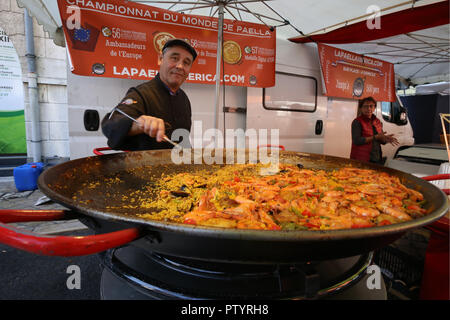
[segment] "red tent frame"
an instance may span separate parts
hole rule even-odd
[[[368,29],[366,20],[339,28],[326,33],[315,35],[305,36],[290,38],[289,40],[297,43],[318,42],[334,44],[355,43],[380,39],[430,28],[442,25],[449,24],[449,0],[425,6],[415,7],[386,15],[380,16],[381,28]]]

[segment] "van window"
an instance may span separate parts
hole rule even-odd
[[[315,112],[317,105],[317,80],[313,77],[280,72],[276,72],[275,86],[270,88],[263,88],[263,108],[270,110],[277,110],[303,112]]]
[[[391,122],[391,117],[392,119],[391,112],[391,102],[381,102],[381,107],[382,115],[383,119],[389,122]]]
[[[386,121],[394,123],[398,125],[406,125],[407,123],[407,115],[406,110],[397,100],[394,102],[381,102],[381,111],[383,119]]]

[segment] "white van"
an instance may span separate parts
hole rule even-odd
[[[351,123],[356,116],[357,100],[330,98],[326,97],[323,92],[317,47],[313,44],[296,44],[285,40],[277,39],[276,66],[276,86],[267,89],[225,86],[225,105],[220,111],[218,129],[270,129],[279,129],[279,143],[287,150],[331,155],[348,158],[350,154],[351,142]],[[69,130],[71,159],[93,155],[92,149],[106,146],[106,140],[99,127],[99,122],[122,98],[130,87],[135,86],[143,81],[120,79],[94,78],[74,75],[68,71]],[[214,109],[215,85],[209,85],[184,83],[183,87],[190,99],[193,113],[192,121],[201,121],[203,131],[214,127]],[[406,117],[406,110],[398,103],[379,102],[375,113],[383,123],[384,131],[395,134],[401,145],[412,145],[414,142],[412,129]],[[383,156],[393,158],[396,148],[388,144],[383,147]],[[223,88],[221,88],[221,105],[223,100]]]
[[[299,45],[286,41],[278,40],[277,46],[276,83],[275,87],[264,89],[248,88],[247,109],[247,126],[259,128],[271,128],[276,127],[280,129],[280,143],[288,150],[324,154],[348,158],[351,150],[351,123],[356,116],[357,110],[357,100],[326,97],[324,94],[317,47],[313,45]],[[386,132],[395,134],[401,146],[414,144],[413,131],[406,114],[406,109],[398,102],[377,102],[376,116],[383,122],[383,127]],[[394,155],[397,148],[388,144],[382,147],[384,156],[391,159]]]

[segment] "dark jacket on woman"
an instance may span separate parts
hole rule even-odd
[[[370,142],[366,143],[365,140],[366,137],[370,137],[382,132],[382,123],[375,115],[371,115],[373,116],[369,119],[363,116],[360,116],[353,120],[352,125],[352,144],[350,158],[358,160],[367,162],[382,163],[382,157],[381,146],[379,142],[374,139]]]

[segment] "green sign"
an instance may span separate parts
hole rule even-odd
[[[0,26],[0,154],[22,153],[26,153],[26,139],[24,109],[24,102],[22,74],[19,58],[15,49],[8,36]]]

